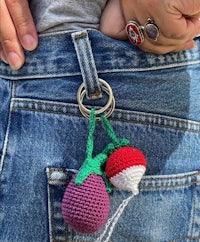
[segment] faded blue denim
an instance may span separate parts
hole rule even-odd
[[[140,194],[134,197],[124,211],[117,224],[109,242],[198,242],[200,238],[200,41],[196,38],[196,48],[191,51],[162,55],[146,54],[126,41],[119,41],[106,37],[97,31],[89,31],[89,37],[99,77],[107,81],[113,89],[116,101],[116,108],[110,120],[118,136],[130,139],[133,146],[141,149],[147,157],[148,166],[145,176],[140,184]],[[82,116],[77,105],[76,94],[82,80],[79,64],[70,33],[57,34],[40,36],[40,43],[38,49],[26,55],[26,64],[20,71],[12,71],[5,63],[0,62],[0,207],[0,242],[84,242],[89,241],[94,242],[103,232],[104,228],[93,235],[82,235],[71,230],[64,222],[61,215],[61,201],[65,188],[71,177],[79,168],[84,160],[87,136],[88,120]],[[101,152],[105,145],[110,141],[101,123],[98,122],[95,137],[95,153]],[[124,198],[131,194],[115,190],[111,195],[111,207],[110,218]],[[85,101],[88,106],[99,106],[104,105],[108,98],[105,94],[101,100]]]

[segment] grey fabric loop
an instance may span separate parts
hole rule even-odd
[[[95,62],[93,55],[91,46],[87,31],[83,31],[76,32],[71,34],[75,48],[80,68],[82,74],[83,82],[85,87],[86,93],[86,98],[89,99],[97,99],[102,97],[102,90],[101,85],[99,81],[96,67]]]

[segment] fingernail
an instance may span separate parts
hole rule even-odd
[[[1,60],[7,64],[8,64],[8,62],[5,55],[3,51],[0,51],[0,56]]]
[[[9,52],[11,53],[8,53],[7,57],[9,65],[10,65],[13,70],[18,70],[22,65],[23,64],[19,56],[14,52]]]
[[[25,35],[22,39],[23,43],[22,43],[24,48],[27,50],[31,51],[35,49],[37,45],[37,41],[34,39],[32,35],[29,34]]]

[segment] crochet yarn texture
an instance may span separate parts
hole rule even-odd
[[[119,139],[115,134],[110,122],[102,114],[101,119],[106,129],[108,135],[112,141],[105,148],[102,152],[93,157],[92,157],[94,142],[93,140],[96,122],[95,111],[93,108],[90,113],[88,139],[86,149],[86,158],[82,165],[78,174],[73,177],[66,189],[62,202],[62,212],[64,220],[70,227],[79,232],[88,234],[93,233],[100,229],[105,224],[109,214],[110,204],[108,192],[112,191],[110,181],[116,188],[133,192],[130,198],[124,200],[121,205],[112,218],[107,221],[105,232],[112,223],[112,231],[123,211],[132,197],[138,193],[138,185],[146,168],[146,161],[144,156],[140,150],[130,147],[129,146],[129,140],[125,139]]]
[[[93,233],[101,228],[104,224],[107,219],[109,213],[110,207],[109,196],[106,190],[104,182],[101,176],[94,174],[90,174],[80,187],[75,184],[75,180],[76,176],[73,177],[66,190],[63,198],[62,207],[62,211],[64,219],[73,229],[82,233]]]
[[[106,185],[109,182],[104,182],[105,176],[102,170],[101,166],[104,165],[107,159],[107,155],[103,152],[97,155],[93,159],[92,155],[94,142],[93,141],[93,135],[94,135],[96,119],[94,110],[92,110],[90,115],[89,126],[89,131],[87,144],[86,149],[86,158],[81,167],[79,172],[70,182],[65,191],[64,196],[62,202],[62,214],[65,221],[70,227],[79,232],[88,234],[93,233],[100,229],[105,223],[109,214],[110,206],[109,196],[107,192]]]
[[[106,174],[112,184],[120,190],[122,190],[131,191],[135,196],[139,193],[138,189],[138,185],[141,180],[143,175],[144,175],[146,168],[146,161],[145,157],[141,151],[135,148],[131,147],[121,147],[112,153],[109,157],[106,164]]]

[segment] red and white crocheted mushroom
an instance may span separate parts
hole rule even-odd
[[[114,186],[120,190],[122,190],[131,191],[135,196],[139,193],[138,189],[138,185],[142,178],[146,170],[146,161],[145,157],[142,152],[138,149],[131,147],[121,147],[113,152],[109,157],[106,164],[106,169],[105,169],[107,177]]]

